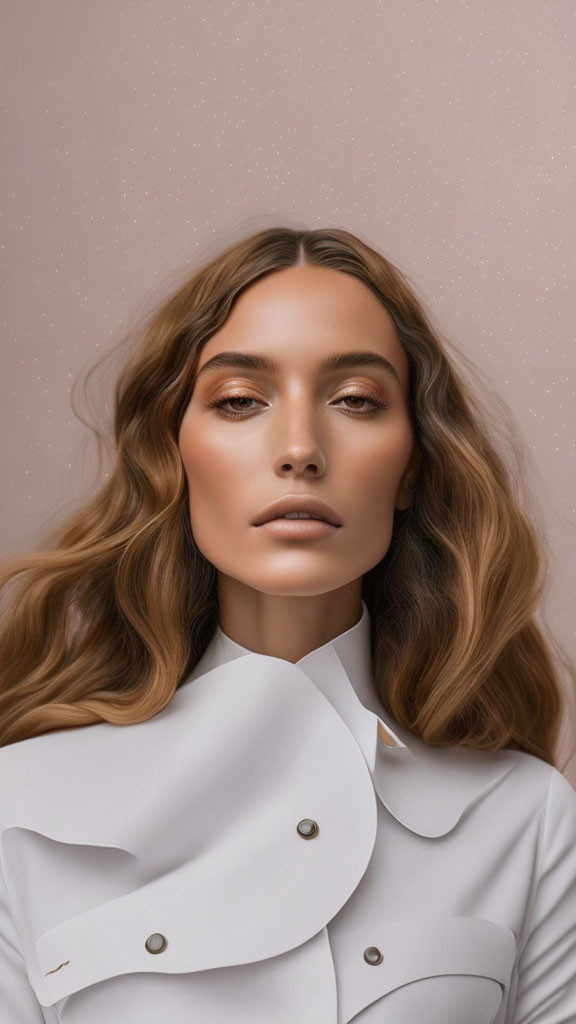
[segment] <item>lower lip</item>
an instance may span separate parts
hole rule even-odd
[[[270,535],[288,539],[313,539],[327,537],[335,533],[340,528],[324,521],[316,520],[301,520],[277,518],[257,526],[258,529]]]

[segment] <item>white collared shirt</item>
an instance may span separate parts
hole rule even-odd
[[[395,722],[382,706],[372,676],[368,609],[364,603],[357,624],[295,663],[250,652],[217,629],[201,660],[161,713],[134,726],[99,725],[47,734],[0,749],[0,1020],[9,1024],[189,1024],[237,1024],[382,1024],[565,1024],[576,1019],[576,794],[564,776],[542,760],[520,752],[431,747]]]

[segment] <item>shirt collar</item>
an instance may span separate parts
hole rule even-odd
[[[366,754],[371,751],[372,716],[363,715],[363,710],[368,710],[378,718],[378,733],[380,740],[390,747],[398,750],[407,746],[400,734],[400,727],[384,709],[376,689],[373,676],[370,636],[370,617],[365,601],[361,600],[361,616],[354,625],[304,656],[295,663],[319,688],[349,726]],[[254,652],[230,638],[219,625],[202,661],[202,671],[207,671],[237,658]],[[364,734],[366,742],[361,742]],[[335,667],[335,657],[338,663]]]
[[[498,785],[514,767],[514,752],[507,750],[480,750],[461,745],[432,746],[401,725],[384,709],[375,685],[372,667],[369,611],[362,599],[362,614],[356,624],[306,655],[295,663],[319,688],[333,705],[351,730],[366,759],[378,797],[398,822],[419,835],[434,838],[444,835],[455,827],[467,808]],[[195,676],[237,658],[256,654],[228,637],[219,626],[194,672]]]

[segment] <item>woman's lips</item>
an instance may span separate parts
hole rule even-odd
[[[336,533],[340,528],[323,520],[309,519],[292,519],[277,517],[253,528],[274,536],[287,539],[318,539],[328,537]]]

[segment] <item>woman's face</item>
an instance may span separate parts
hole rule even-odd
[[[419,458],[408,408],[408,359],[396,335],[390,315],[368,287],[351,275],[329,268],[305,265],[276,271],[254,283],[239,296],[227,321],[202,349],[191,399],[182,420],[178,442],[188,482],[190,522],[196,545],[218,571],[220,584],[226,576],[262,593],[281,595],[315,595],[338,589],[360,578],[384,557],[391,539],[394,507],[407,508],[413,496],[403,477],[415,482]],[[330,505],[343,524],[320,537],[280,536],[252,524],[266,506],[283,495],[313,495]],[[210,364],[213,358],[229,352],[254,354],[275,361],[277,370]],[[330,357],[369,352],[391,364],[361,363],[328,370],[321,365]]]

